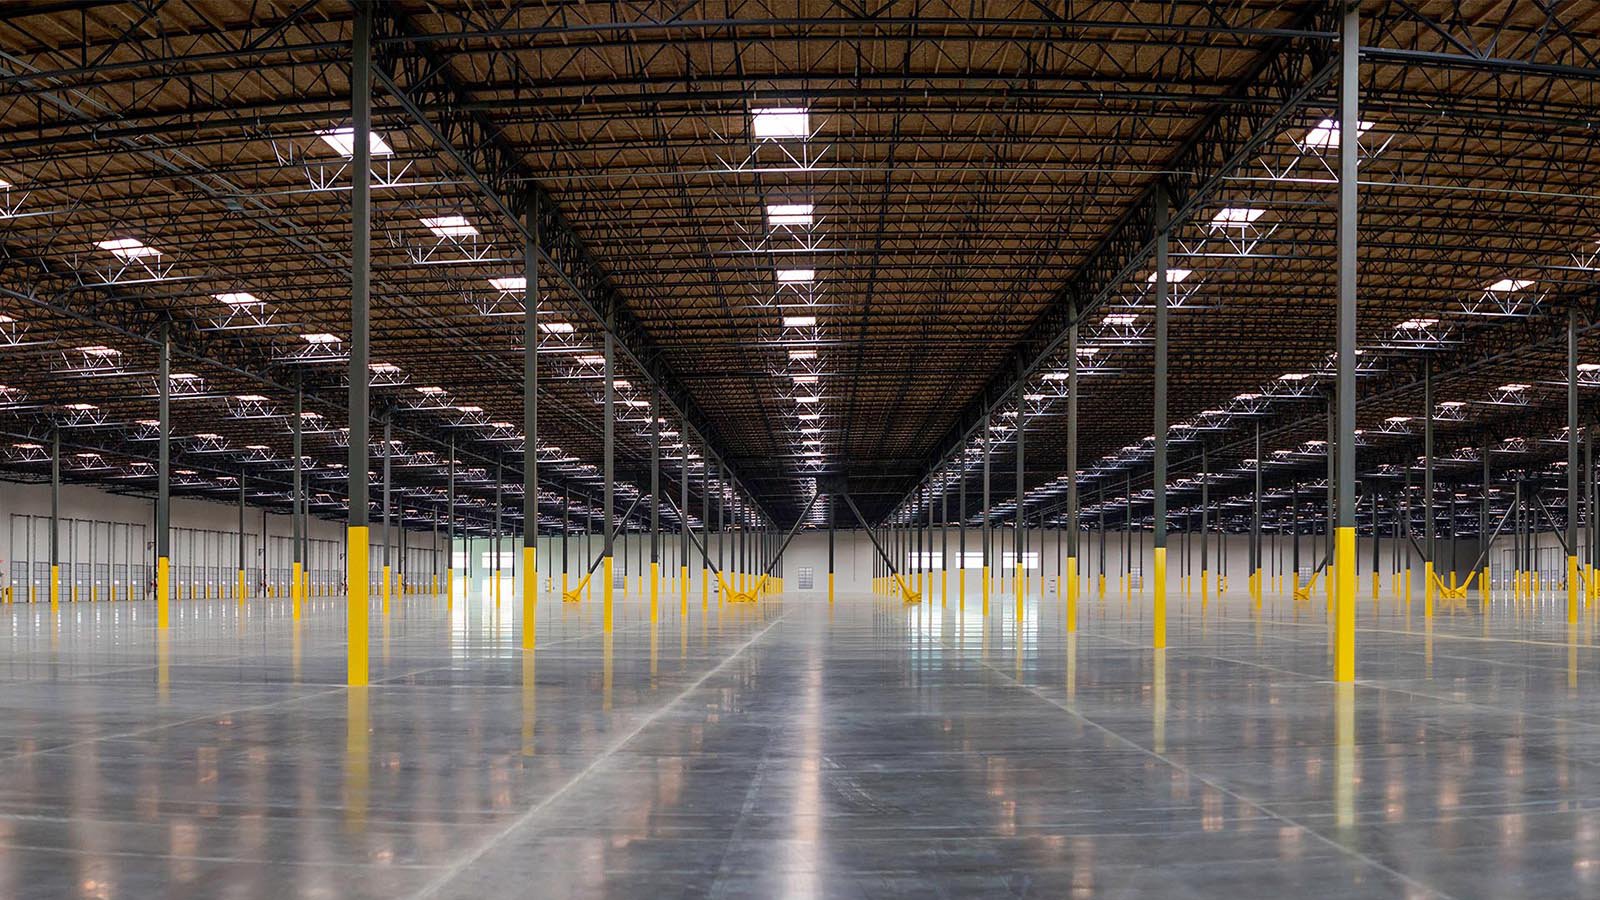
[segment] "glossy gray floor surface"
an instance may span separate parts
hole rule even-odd
[[[781,598],[678,615],[674,598],[653,627],[637,596],[621,602],[612,638],[600,635],[598,604],[543,604],[535,653],[522,653],[511,592],[497,608],[477,591],[448,610],[422,595],[372,615],[372,687],[345,689],[342,600],[313,600],[297,627],[280,600],[178,602],[169,640],[158,641],[148,604],[70,603],[56,623],[42,605],[0,607],[0,898],[966,897],[1600,897],[1600,661],[1590,612],[1569,630],[1557,599],[1442,606],[1430,620],[1416,601],[1362,599],[1358,686],[1341,692],[1327,682],[1329,645],[1322,601],[1173,598],[1169,649],[1148,650],[1149,598],[1085,600],[1079,633],[1068,637],[1057,597],[1029,599],[1020,628],[1009,596],[982,615],[975,600],[910,606],[867,595]]]

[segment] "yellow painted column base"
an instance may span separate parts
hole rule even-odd
[[[614,559],[610,556],[605,556],[602,561],[602,575],[604,580],[602,594],[603,603],[602,610],[602,632],[612,632],[614,623],[614,586],[613,575]]]
[[[1167,569],[1167,547],[1158,547],[1153,549],[1153,563],[1152,648],[1157,649],[1165,648],[1167,643],[1166,575]]]
[[[59,610],[60,600],[60,574],[59,565],[53,564],[50,569],[49,600],[51,612],[54,613]],[[164,626],[158,622],[158,627],[166,627]]]
[[[171,589],[170,574],[170,557],[162,556],[157,559],[156,597],[157,609],[157,629],[167,629],[170,625],[170,593]]]
[[[347,684],[351,686],[363,686],[369,683],[369,638],[368,619],[369,587],[369,528],[365,526],[350,526],[347,530],[347,581],[349,588],[347,603]]]
[[[386,564],[381,567],[381,594],[382,604],[381,609],[383,615],[388,615],[389,611],[392,587],[391,576],[391,567]]]
[[[1580,603],[1579,593],[1580,589],[1578,574],[1579,561],[1577,555],[1568,555],[1567,560],[1567,621],[1572,624],[1577,622]]]
[[[1354,527],[1338,527],[1335,536],[1336,570],[1338,574],[1337,599],[1334,620],[1334,678],[1336,682],[1352,682],[1355,676],[1356,563],[1356,532]]]
[[[1426,561],[1424,565],[1423,577],[1425,586],[1424,593],[1424,616],[1432,616],[1434,608],[1435,574],[1433,561]]]
[[[1074,632],[1077,628],[1077,602],[1078,588],[1077,561],[1075,557],[1068,557],[1066,561],[1065,607],[1065,627],[1067,632]]]
[[[538,594],[537,562],[534,547],[524,546],[522,554],[522,565],[523,569],[522,640],[521,645],[524,650],[533,650],[536,645],[536,613]]]

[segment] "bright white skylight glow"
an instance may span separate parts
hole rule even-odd
[[[139,240],[132,238],[117,238],[97,242],[97,247],[110,252],[121,260],[128,261],[160,255],[160,251],[145,245]]]
[[[302,336],[305,341],[314,345],[324,345],[338,343],[340,339],[335,335],[328,333],[310,333]]]
[[[1218,211],[1211,221],[1211,225],[1220,227],[1231,226],[1235,227],[1247,225],[1255,222],[1264,214],[1264,210],[1254,208],[1238,207],[1228,207]]]
[[[813,269],[779,269],[776,274],[777,282],[785,284],[804,284],[814,282],[815,274]]]
[[[791,361],[811,360],[816,359],[818,353],[814,350],[808,349],[797,349],[789,351],[788,356]]]
[[[1169,268],[1167,271],[1167,276],[1169,283],[1180,283],[1192,274],[1192,270],[1181,268]],[[1153,272],[1146,278],[1147,283],[1154,284],[1158,273]]]
[[[772,108],[752,111],[752,133],[755,138],[763,139],[807,138],[810,134],[809,111],[804,108]]]
[[[503,277],[491,278],[489,281],[492,287],[503,292],[523,292],[526,288],[526,276],[507,276]]]
[[[455,238],[475,236],[480,232],[465,217],[458,215],[421,218],[421,223],[436,235],[442,238]]]
[[[1301,144],[1314,149],[1327,150],[1339,147],[1341,130],[1339,120],[1328,118],[1322,120],[1308,132]],[[1372,122],[1358,120],[1357,125],[1358,136],[1363,135],[1372,128]]]
[[[792,204],[768,204],[766,208],[769,224],[773,226],[808,226],[813,224],[813,205],[809,203],[794,203]]]
[[[338,154],[348,159],[353,158],[354,142],[354,129],[350,127],[340,127],[332,129],[320,130],[316,134]],[[374,158],[392,155],[393,150],[378,133],[369,133],[369,152]]]
[[[1487,286],[1485,290],[1499,293],[1519,291],[1531,287],[1535,282],[1531,280],[1515,279],[1508,278],[1499,280]]]
[[[538,326],[542,332],[549,334],[570,334],[574,333],[575,329],[571,323],[558,321],[550,321],[552,322],[541,321]]]
[[[816,325],[816,320],[815,316],[787,316],[783,318],[783,327],[811,327]]]

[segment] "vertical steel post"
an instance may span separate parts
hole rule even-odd
[[[300,619],[304,590],[303,526],[302,516],[304,496],[303,483],[303,389],[297,382],[294,398],[292,432],[293,473],[291,495],[291,520],[292,524],[291,551],[292,562],[290,591],[293,619]]]
[[[1432,358],[1424,358],[1424,472],[1422,496],[1424,539],[1424,606],[1425,616],[1431,616],[1433,611],[1435,568],[1435,525],[1434,506],[1435,496],[1433,459],[1434,455],[1434,405],[1432,395]]]
[[[603,467],[602,566],[603,586],[602,631],[608,633],[613,630],[613,543],[614,459],[614,398],[615,392],[614,339],[608,326],[603,343],[604,386],[603,409]]]
[[[1566,473],[1567,495],[1566,525],[1567,547],[1566,573],[1567,577],[1567,622],[1577,623],[1580,603],[1578,569],[1579,472],[1578,433],[1578,311],[1575,305],[1569,307],[1567,320],[1567,469]]]
[[[245,471],[241,469],[239,477],[238,532],[238,575],[236,599],[242,604],[246,596],[246,502],[247,492]]]
[[[383,423],[383,456],[381,498],[381,568],[380,572],[381,608],[383,615],[388,616],[391,596],[391,547],[392,541],[391,520],[392,466],[392,424],[390,414],[385,413]]]
[[[523,396],[524,442],[522,479],[524,487],[523,513],[524,517],[522,554],[523,564],[521,646],[525,651],[536,648],[538,585],[537,542],[539,534],[539,484],[538,461],[539,434],[538,419],[538,348],[540,340],[539,315],[539,250],[540,228],[537,191],[529,190],[526,199],[526,225],[523,251],[524,283],[524,311]]]
[[[352,288],[349,375],[349,464],[347,554],[347,627],[348,633],[347,682],[351,687],[368,684],[368,579],[369,530],[368,523],[369,310],[371,230],[370,181],[371,89],[370,85],[372,6],[358,2],[355,9],[351,87],[353,120],[352,143]]]
[[[158,457],[156,519],[156,593],[158,630],[170,628],[171,581],[170,576],[170,450],[171,428],[170,385],[171,346],[170,325],[162,323],[158,370]],[[52,554],[52,604],[59,600],[59,554]]]
[[[60,529],[61,445],[59,429],[53,427],[51,435],[51,505],[49,545],[50,555],[50,574],[49,601],[52,614],[59,613],[61,574]],[[160,531],[161,505],[158,499],[158,532]],[[160,627],[166,627],[164,615]],[[163,604],[162,613],[166,612]]]
[[[650,570],[649,605],[651,621],[655,621],[658,616],[660,577],[660,552],[661,546],[660,523],[660,389],[654,387],[651,400],[650,493],[651,497],[650,536]]]
[[[1167,508],[1166,485],[1168,465],[1167,405],[1168,351],[1168,309],[1169,273],[1168,198],[1164,188],[1156,191],[1155,227],[1156,231],[1154,301],[1154,389],[1153,434],[1154,439],[1152,548],[1153,558],[1152,647],[1158,649],[1166,647],[1166,598]]]
[[[1068,330],[1068,368],[1066,426],[1067,430],[1066,449],[1067,506],[1064,524],[1066,544],[1066,569],[1065,628],[1069,633],[1077,630],[1079,508],[1078,469],[1078,426],[1079,380],[1078,348],[1079,334],[1078,316],[1075,312]]]
[[[1343,683],[1355,680],[1355,536],[1357,276],[1359,119],[1359,6],[1353,3],[1346,5],[1341,40],[1338,272],[1337,376],[1338,388],[1337,567],[1338,584],[1335,617],[1335,681]]]

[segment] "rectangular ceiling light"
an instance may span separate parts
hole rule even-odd
[[[160,255],[160,251],[145,245],[139,240],[132,238],[107,239],[96,243],[99,248],[110,252],[121,260],[128,261]]]
[[[538,326],[542,332],[549,334],[570,334],[574,333],[575,329],[571,323],[558,321],[547,322],[541,321]]]
[[[476,236],[480,232],[465,217],[457,215],[426,217],[421,219],[421,223],[436,235],[442,238],[455,238]]]
[[[789,204],[768,204],[766,208],[769,224],[773,226],[809,226],[813,224],[813,205],[809,203],[791,203]]]
[[[503,277],[491,278],[488,282],[496,289],[505,292],[521,292],[526,290],[526,276],[507,276]]]
[[[1332,118],[1327,118],[1322,120],[1307,133],[1302,143],[1306,147],[1322,150],[1337,149],[1340,145],[1340,122]],[[1372,126],[1372,122],[1358,120],[1357,127],[1358,136],[1365,134]]]
[[[792,376],[795,384],[814,384],[818,382],[819,376],[815,374],[796,374]]]
[[[338,343],[340,339],[335,335],[328,333],[312,333],[301,336],[306,342],[315,345],[322,345]]]
[[[1400,330],[1419,330],[1429,328],[1437,324],[1439,319],[1433,318],[1411,318],[1403,321],[1397,324],[1396,328]]]
[[[350,127],[339,127],[317,131],[317,135],[337,153],[348,160],[354,157],[354,129]],[[374,132],[369,132],[369,153],[374,158],[392,155],[393,150],[380,135]]]
[[[814,404],[820,402],[821,398],[817,396],[804,395],[794,397],[795,402],[803,404]]]
[[[806,138],[810,135],[809,111],[804,108],[771,108],[752,111],[752,133],[756,139],[783,139]]]
[[[1230,226],[1235,227],[1247,225],[1255,222],[1264,214],[1264,210],[1245,207],[1228,207],[1218,211],[1211,221],[1211,226],[1225,227]]]
[[[813,360],[817,358],[817,351],[810,349],[796,349],[789,351],[788,356],[791,361]]]
[[[215,299],[225,305],[237,307],[242,306],[257,305],[262,302],[253,294],[246,292],[226,292],[213,295]]]
[[[1126,313],[1107,313],[1102,320],[1102,325],[1117,326],[1130,326],[1134,324],[1137,318],[1136,314]]]
[[[816,325],[816,316],[785,316],[782,321],[784,327],[812,327]]]
[[[1497,281],[1487,286],[1484,290],[1500,293],[1520,291],[1531,287],[1535,282],[1531,280],[1505,278]]]
[[[776,272],[777,281],[782,284],[804,284],[814,282],[815,272],[811,269],[781,269]]]

